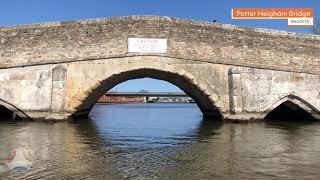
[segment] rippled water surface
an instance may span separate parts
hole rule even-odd
[[[73,122],[50,123],[0,121],[0,179],[320,179],[320,124],[316,122],[271,122],[248,124],[223,124],[212,119],[203,120],[200,112],[195,104],[138,104],[104,105],[95,105],[89,120],[77,120]],[[5,162],[11,150],[18,147],[28,147],[34,151],[34,163],[30,170],[20,172],[12,172],[5,169]]]

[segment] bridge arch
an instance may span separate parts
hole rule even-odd
[[[290,106],[294,106],[298,108],[299,108],[305,112],[307,112],[313,119],[320,120],[320,111],[312,105],[305,100],[298,96],[293,94],[289,94],[282,97],[278,100],[276,101],[264,111],[261,115],[259,119],[266,119],[270,113],[278,108],[283,105],[287,104]]]
[[[18,116],[19,118],[27,120],[31,120],[31,118],[19,108],[15,105],[5,100],[0,98],[0,108],[3,108],[9,111],[12,111],[10,112],[14,114],[12,114],[12,118],[14,119]]]
[[[97,83],[86,92],[85,98],[81,100],[81,104],[75,108],[74,114],[73,112],[71,116],[74,117],[87,117],[87,116],[100,97],[108,91],[117,85],[128,80],[138,79],[143,78],[151,78],[159,80],[163,80],[171,83],[177,86],[192,98],[193,98],[204,116],[214,117],[215,118],[222,119],[222,114],[220,111],[220,107],[217,106],[216,101],[218,101],[218,96],[207,89],[207,85],[199,82],[192,74],[183,70],[179,70],[171,68],[162,65],[150,67],[142,67],[138,65],[138,66],[123,68],[119,67],[117,72],[114,72],[109,76],[102,80]]]

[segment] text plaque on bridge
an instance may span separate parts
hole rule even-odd
[[[135,53],[167,53],[167,39],[163,39],[147,38],[128,38],[128,52]]]

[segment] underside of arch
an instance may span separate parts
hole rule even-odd
[[[139,69],[131,70],[112,75],[99,83],[99,85],[92,90],[82,102],[81,105],[76,108],[76,112],[72,114],[72,117],[87,117],[89,113],[100,97],[108,91],[117,85],[128,80],[146,78],[146,77],[155,79],[162,80],[169,82],[177,86],[192,98],[196,103],[204,116],[212,117],[222,119],[222,115],[219,109],[209,97],[209,95],[202,91],[198,86],[193,83],[193,80],[185,76],[176,73],[154,69],[150,69],[147,68],[143,69]]]
[[[272,120],[320,120],[320,112],[316,108],[306,101],[299,97],[291,94],[282,98],[270,107],[263,115],[263,119]]]
[[[0,117],[4,119],[10,119],[8,118],[14,119],[18,119],[31,120],[31,118],[19,108],[13,104],[4,100],[0,98]]]

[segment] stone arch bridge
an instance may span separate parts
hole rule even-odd
[[[37,119],[61,119],[72,116],[86,116],[101,95],[119,83],[131,79],[147,77],[169,81],[182,89],[194,99],[205,116],[219,116],[225,119],[233,119],[250,120],[263,119],[267,114],[280,105],[286,102],[292,102],[319,120],[320,100],[320,36],[291,33],[280,31],[243,27],[231,25],[165,17],[149,16],[130,16],[99,19],[46,23],[5,27],[0,27],[0,105],[11,110],[22,118]],[[128,47],[128,38],[145,38],[166,39],[165,51],[143,52],[129,52]]]

